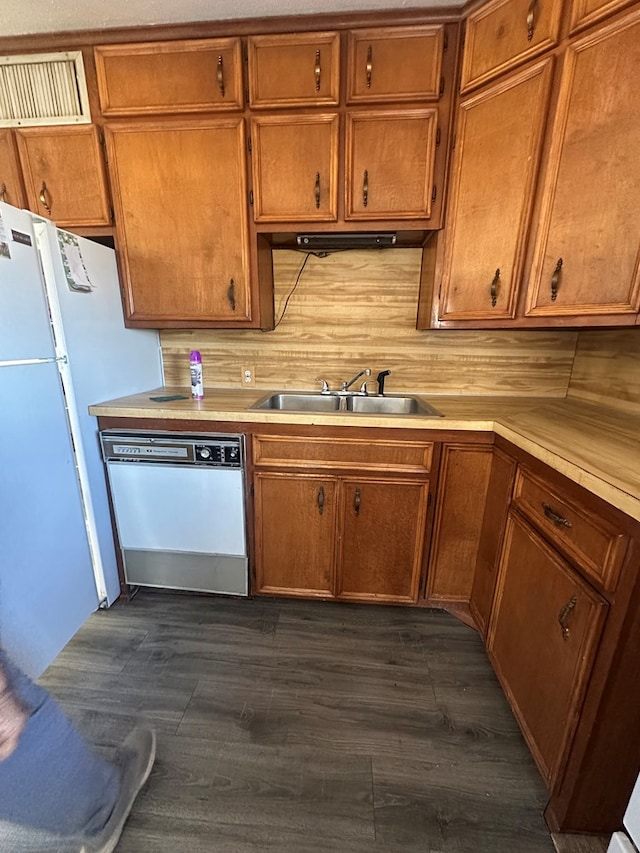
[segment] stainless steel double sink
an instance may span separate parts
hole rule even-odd
[[[268,395],[250,407],[263,410],[326,413],[357,413],[381,415],[412,415],[426,417],[442,417],[443,415],[432,406],[412,395],[391,395],[379,396],[356,394],[325,394],[309,392],[283,392]]]

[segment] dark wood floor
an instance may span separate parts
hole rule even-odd
[[[552,853],[554,848],[542,817],[546,792],[476,633],[441,611],[274,600],[238,600],[185,596],[149,591],[140,593],[131,603],[94,614],[41,679],[106,756],[139,718],[149,721],[158,731],[158,758],[148,784],[139,797],[118,846],[118,853],[245,853],[270,850],[285,853]]]

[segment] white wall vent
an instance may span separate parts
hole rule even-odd
[[[34,54],[15,56],[0,56],[0,126],[56,125],[61,124],[90,123],[91,119],[86,81],[81,51],[60,53]]]

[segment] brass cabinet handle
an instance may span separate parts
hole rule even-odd
[[[319,514],[322,515],[324,510],[325,498],[325,494],[323,486],[320,486],[318,491],[317,498],[317,503]]]
[[[367,50],[366,65],[366,84],[367,88],[371,88],[372,72],[372,47],[373,46],[369,45]]]
[[[537,6],[537,0],[531,0],[529,5],[526,19],[527,29],[527,37],[528,41],[531,41],[534,35],[535,29],[535,14]]]
[[[571,528],[573,524],[567,519],[555,512],[549,504],[543,502],[542,505],[544,512],[545,516],[554,522],[556,525]]]
[[[321,79],[321,73],[320,50],[316,50],[315,59],[314,73],[315,77],[315,88],[318,93],[320,91]]]
[[[354,498],[354,512],[357,517],[360,511],[361,497],[361,493],[359,488],[356,488]]]
[[[365,169],[363,177],[363,188],[362,192],[363,202],[363,206],[366,208],[368,204],[369,186],[369,180],[368,171]]]
[[[46,183],[43,181],[39,196],[39,199],[48,214],[51,215],[51,208],[47,196],[48,189],[47,191]]]
[[[315,202],[316,210],[320,208],[321,197],[320,174],[318,171],[315,176],[314,192],[315,198]]]
[[[573,596],[561,609],[558,616],[558,621],[560,625],[563,639],[568,640],[570,635],[570,631],[567,622],[569,616],[576,606],[577,604],[577,596]]]
[[[7,188],[5,183],[3,182],[0,188],[0,201],[7,203]]]
[[[491,301],[492,307],[495,307],[497,303],[498,286],[500,278],[500,271],[499,267],[496,271],[493,279],[490,286],[490,291]]]
[[[561,273],[563,265],[563,260],[564,259],[560,258],[557,263],[555,267],[554,272],[551,279],[551,300],[555,301],[557,297],[560,281]]]
[[[235,281],[231,277],[229,286],[227,292],[227,298],[232,311],[236,310],[235,285]]]
[[[219,90],[222,97],[226,96],[225,95],[224,71],[223,66],[223,59],[222,55],[219,55],[217,63],[217,81]]]

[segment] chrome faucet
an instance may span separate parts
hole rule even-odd
[[[341,388],[342,392],[346,392],[355,382],[363,376],[371,376],[371,368],[366,368],[355,375],[351,380],[343,382]],[[361,388],[360,393],[366,394],[366,381]]]

